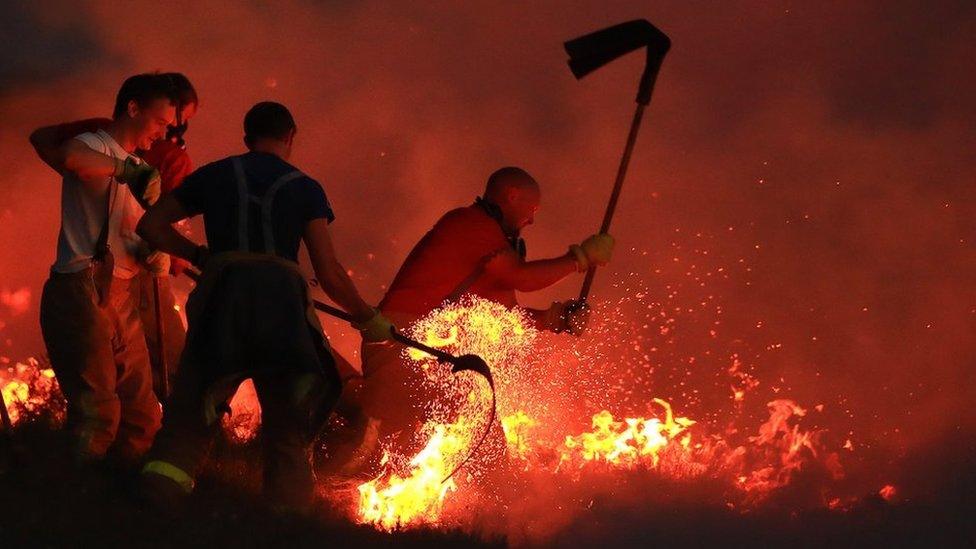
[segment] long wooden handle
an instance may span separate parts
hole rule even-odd
[[[645,107],[645,104],[638,103],[632,122],[627,140],[618,170],[612,193],[609,200],[599,232],[604,234],[608,232],[620,195],[640,127]],[[595,276],[596,266],[591,266],[588,270],[583,282],[579,296],[579,301],[582,302],[587,300]]]
[[[161,379],[161,397],[166,398],[169,394],[169,371],[165,346],[165,333],[164,320],[162,312],[160,282],[159,277],[153,274],[152,278],[154,307],[154,313],[156,325],[157,356]]]

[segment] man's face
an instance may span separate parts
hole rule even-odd
[[[181,113],[181,119],[184,123],[190,120],[196,113],[198,107],[196,103],[188,103],[183,105]]]
[[[137,149],[148,150],[154,141],[165,138],[167,127],[175,122],[176,114],[176,108],[167,98],[154,99],[146,108],[140,108],[135,101],[130,101],[128,111],[134,133],[134,138]]]
[[[511,232],[517,233],[527,226],[534,223],[534,218],[541,205],[541,191],[535,183],[526,187],[508,189],[506,204],[501,205],[504,223]]]

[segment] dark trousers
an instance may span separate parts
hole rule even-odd
[[[263,448],[264,470],[264,493],[273,504],[300,508],[306,506],[313,496],[314,478],[311,461],[311,445],[338,396],[337,388],[330,385],[322,373],[269,370],[253,378],[261,408],[262,422],[260,436]],[[163,425],[150,452],[146,471],[168,476],[189,490],[205,461],[220,424],[219,420],[208,424],[203,413],[206,389],[202,383],[199,368],[193,363],[183,363],[178,373],[172,395],[167,402]],[[175,469],[176,479],[166,472]]]
[[[125,461],[134,461],[148,449],[159,426],[161,408],[153,392],[149,360],[138,310],[138,285],[135,279],[114,279],[110,292],[110,303],[104,308],[98,307],[95,287],[89,270],[68,274],[52,273],[44,287],[41,299],[40,318],[42,332],[52,366],[67,403],[67,425],[76,439],[76,450],[81,458],[100,458],[110,451]]]

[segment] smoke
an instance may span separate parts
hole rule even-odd
[[[739,352],[763,382],[763,390],[825,407],[823,419],[874,463],[955,429],[972,429],[970,365],[976,346],[976,262],[971,247],[976,199],[973,162],[976,83],[972,69],[976,10],[969,2],[819,2],[744,2],[706,6],[688,2],[501,5],[494,3],[292,3],[134,2],[124,8],[98,2],[8,3],[0,7],[0,27],[12,45],[0,53],[0,178],[0,290],[16,297],[14,310],[0,307],[0,355],[21,358],[42,352],[36,307],[53,254],[58,226],[59,180],[33,155],[26,138],[37,125],[109,114],[117,87],[128,73],[158,69],[184,71],[198,87],[202,106],[187,135],[191,156],[198,165],[241,151],[241,116],[256,100],[275,99],[291,107],[300,126],[294,163],[322,182],[339,217],[333,228],[340,256],[369,300],[377,301],[409,249],[441,213],[478,195],[488,174],[501,165],[521,165],[544,186],[543,209],[527,236],[531,259],[558,254],[597,228],[629,122],[641,59],[630,56],[577,83],[565,67],[562,40],[630,18],[647,17],[670,35],[675,45],[665,61],[614,223],[620,250],[612,266],[598,275],[595,298],[613,304],[627,292],[630,273],[637,273],[657,301],[677,291],[684,315],[697,319],[674,344],[674,357],[699,357],[692,368],[704,379]],[[577,278],[523,300],[536,307],[577,292]],[[340,351],[353,356],[357,341],[345,326],[330,322],[326,325]],[[696,299],[713,294],[722,313],[688,312]],[[710,328],[719,340],[707,356],[698,351]]]

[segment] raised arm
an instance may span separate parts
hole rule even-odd
[[[111,120],[106,118],[91,118],[41,127],[33,131],[29,138],[31,144],[40,159],[57,172],[63,175],[65,168],[65,151],[62,147],[80,134],[94,133],[111,125]]]

